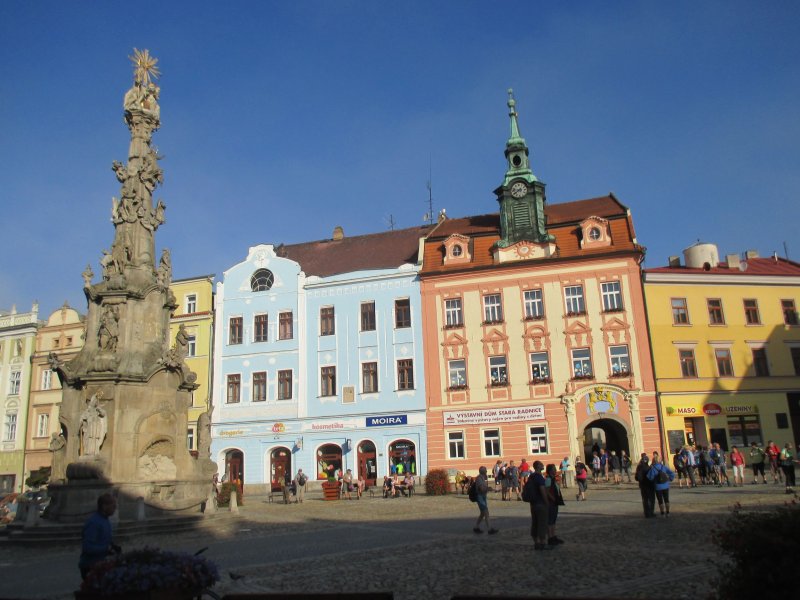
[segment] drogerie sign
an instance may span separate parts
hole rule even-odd
[[[545,419],[545,414],[544,405],[532,405],[528,406],[479,410],[443,412],[443,422],[445,426],[490,423],[511,422],[520,421],[541,420]]]

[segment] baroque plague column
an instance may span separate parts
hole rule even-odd
[[[164,221],[165,204],[159,199],[154,207],[153,192],[164,176],[150,138],[160,126],[159,89],[152,80],[160,74],[147,50],[134,52],[134,84],[124,97],[124,119],[132,135],[127,164],[113,161],[113,170],[121,185],[120,199],[112,199],[113,244],[101,257],[102,281],[94,283],[91,265],[82,273],[88,305],[84,349],[71,361],[63,364],[52,354],[50,362],[61,378],[63,389],[61,411],[62,443],[51,445],[54,455],[50,492],[53,498],[47,517],[59,521],[80,520],[93,510],[98,494],[109,491],[118,496],[121,518],[132,518],[140,498],[149,513],[184,511],[196,512],[209,495],[211,479],[217,468],[207,454],[193,458],[187,447],[187,412],[197,376],[185,366],[186,340],[179,335],[173,343],[169,340],[169,317],[178,306],[170,290],[171,264],[169,251],[164,249],[156,264],[154,233]],[[208,437],[209,431],[200,431],[199,438]]]

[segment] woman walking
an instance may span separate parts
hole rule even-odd
[[[546,474],[545,485],[548,495],[548,540],[547,542],[549,546],[555,546],[563,543],[563,540],[556,536],[556,523],[558,516],[559,506],[564,504],[563,496],[557,480],[557,470],[555,464],[548,464],[546,468]]]
[[[655,494],[659,507],[661,516],[668,517],[670,511],[669,492],[670,483],[674,480],[675,474],[667,465],[655,459],[647,475],[648,479],[654,483],[655,487]]]
[[[774,484],[782,483],[783,479],[782,470],[780,464],[780,449],[771,439],[768,443],[766,452],[769,459],[770,469],[773,479]]]
[[[795,485],[795,470],[794,463],[795,457],[793,453],[791,444],[787,442],[780,454],[781,467],[783,471],[785,483],[786,493],[793,493],[793,488]]]
[[[729,456],[733,468],[734,480],[734,487],[737,487],[737,480],[739,486],[743,485],[744,470],[745,462],[744,457],[735,445],[733,446]]]
[[[599,455],[599,452],[595,451],[592,457],[592,471],[593,483],[598,483],[601,471],[601,463]]]
[[[579,456],[575,460],[575,475],[578,492],[576,496],[576,501],[586,501],[586,496],[588,472],[586,465],[582,462]]]

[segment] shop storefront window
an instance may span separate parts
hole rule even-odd
[[[320,447],[317,451],[317,479],[323,480],[336,477],[338,472],[342,469],[342,450],[340,446],[336,444],[327,444]]]
[[[728,428],[730,445],[740,448],[748,446],[753,442],[761,444],[763,440],[759,419],[757,415],[749,415],[745,416],[728,416]]]
[[[400,475],[409,472],[413,474],[417,474],[416,455],[416,448],[414,443],[409,440],[399,440],[389,444],[389,468],[391,473],[393,471]]]

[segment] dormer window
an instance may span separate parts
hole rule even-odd
[[[266,269],[260,269],[255,272],[251,278],[251,290],[254,292],[270,290],[274,282],[274,276],[272,272]]]
[[[459,234],[453,234],[443,242],[444,253],[443,264],[454,264],[469,263],[471,260],[469,245],[469,238]]]
[[[457,244],[452,247],[452,255],[455,257],[459,257],[462,255],[463,251],[462,246],[458,244]]]
[[[581,248],[587,249],[592,248],[598,248],[611,246],[612,242],[610,233],[610,229],[608,220],[595,216],[591,216],[580,223],[580,230],[579,232]]]
[[[600,229],[596,227],[592,227],[589,231],[589,237],[592,241],[596,241],[600,239],[601,237],[601,233]]]

